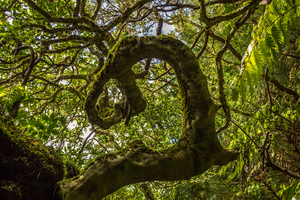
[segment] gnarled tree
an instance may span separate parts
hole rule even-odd
[[[60,185],[61,192],[63,199],[99,199],[113,192],[123,186],[133,183],[156,180],[172,181],[177,180],[188,179],[193,176],[203,173],[213,165],[225,165],[236,158],[238,152],[230,152],[224,149],[220,144],[217,137],[214,121],[215,115],[218,108],[211,99],[208,91],[206,78],[201,71],[197,59],[193,53],[188,47],[178,40],[168,36],[148,37],[141,38],[133,36],[134,37],[127,37],[118,42],[109,54],[103,68],[96,76],[92,91],[87,98],[85,104],[85,108],[90,122],[103,128],[106,129],[126,118],[132,115],[137,115],[145,109],[146,103],[139,89],[136,85],[135,80],[136,74],[130,69],[135,63],[145,58],[156,58],[164,60],[170,64],[176,73],[176,78],[179,85],[182,101],[183,119],[184,117],[182,135],[179,141],[175,144],[173,148],[157,151],[146,146],[140,141],[135,141],[122,151],[118,153],[101,157],[94,161],[80,176],[73,180],[62,182]],[[116,103],[112,114],[106,118],[101,117],[102,113],[98,113],[96,105],[105,85],[111,78],[116,79],[124,90],[123,93],[126,97],[124,102]],[[100,101],[98,110],[103,110],[106,105]]]
[[[246,62],[254,64],[255,56],[244,60],[241,54],[249,44],[237,45],[237,35],[251,40],[249,30],[258,25],[252,17],[256,9],[266,5],[266,1],[255,0],[243,1],[216,0],[212,1],[177,1],[135,0],[121,1],[63,0],[59,1],[25,0],[0,1],[0,49],[1,78],[0,98],[2,115],[8,115],[25,128],[16,137],[33,137],[32,144],[37,140],[47,146],[55,147],[55,151],[81,166],[85,165],[91,157],[96,157],[78,176],[58,182],[55,189],[56,194],[65,200],[78,199],[100,199],[122,187],[130,184],[155,180],[164,181],[184,180],[203,173],[215,165],[226,165],[237,158],[238,154],[237,150],[229,150],[221,145],[218,134],[230,127],[232,106],[228,102],[228,93],[236,94],[224,78],[224,74],[230,72],[230,78],[237,76],[241,79],[239,84],[241,96],[245,96],[243,86],[243,74]],[[287,171],[272,162],[269,152],[268,135],[264,130],[265,139],[260,148],[256,143],[261,143],[260,135],[255,142],[240,126],[234,122],[236,126],[243,131],[255,147],[270,166],[299,178],[294,172]],[[161,97],[161,102],[168,102],[164,109],[174,109],[175,114],[163,111],[166,117],[172,119],[170,123],[163,123],[164,119],[155,117],[159,111],[149,99],[155,99]],[[294,96],[293,104],[298,101],[299,93],[282,85],[272,77],[268,77],[268,67],[264,75],[264,81],[273,83],[280,90]],[[165,24],[175,25],[182,34],[170,36],[160,35]],[[275,56],[275,46],[282,50],[278,40],[276,44],[271,42],[269,55]],[[207,72],[210,65],[216,66],[215,72],[209,73],[210,83],[201,70]],[[153,24],[157,24],[156,36],[146,36]],[[62,177],[63,167],[59,161],[59,176],[55,177],[54,181]],[[215,124],[218,109],[222,115],[221,123]],[[156,131],[156,125],[162,132],[172,128],[170,136]],[[253,115],[233,108],[236,113],[249,117]],[[123,124],[130,127],[134,121],[137,125],[128,132]],[[284,14],[277,13],[277,18],[273,16],[266,19],[283,18]],[[187,21],[185,14],[188,9],[192,19]],[[148,185],[144,183],[140,185],[147,194]],[[275,30],[268,38],[279,36]],[[203,61],[211,64],[200,66],[199,62]],[[270,85],[266,91],[271,100]],[[159,82],[157,86],[151,87],[152,81]],[[174,105],[167,98],[176,98]],[[244,26],[244,33],[240,35],[239,29]],[[4,180],[13,186],[12,180]],[[190,31],[190,36],[181,36]],[[143,116],[145,123],[139,123]],[[228,64],[223,73],[224,63]],[[175,121],[173,115],[180,116]],[[237,71],[230,66],[235,64]],[[220,15],[214,8],[221,10]],[[273,104],[270,99],[270,111]],[[242,67],[237,66],[242,60]],[[48,152],[41,147],[41,152]]]

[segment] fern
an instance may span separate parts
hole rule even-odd
[[[240,87],[239,88],[241,96],[242,104],[244,104],[246,97],[246,87],[244,83],[243,77],[244,76],[240,77],[239,85]]]
[[[254,48],[252,52],[250,57],[250,61],[246,71],[248,74],[252,76],[253,81],[256,86],[258,83],[257,73],[261,73],[262,72],[261,61],[261,53],[256,49],[258,48]]]
[[[255,48],[253,53],[256,65],[257,65],[257,72],[258,74],[262,74],[263,72],[262,61],[263,61],[261,52]]]
[[[300,17],[300,6],[297,6],[296,11],[297,17]],[[300,5],[300,0],[296,0],[296,5]]]
[[[259,48],[262,54],[266,65],[271,64],[271,61],[270,56],[271,58],[270,52],[266,43],[265,38],[263,38],[259,43]]]
[[[288,19],[287,15],[285,15],[279,19],[276,24],[276,25],[281,33],[283,37],[283,40],[286,45],[289,45],[289,39],[290,37],[288,28],[287,23],[288,25]]]
[[[289,12],[289,26],[292,28],[297,28],[297,23],[295,17],[295,13],[293,12]]]
[[[272,1],[269,7],[271,12],[275,13],[276,15],[280,15],[280,9],[278,8],[279,4],[278,6],[278,1],[276,0],[272,0]]]
[[[237,88],[233,88],[231,95],[231,100],[233,101],[237,101],[239,96],[239,90]]]
[[[298,48],[296,49],[299,50],[300,48],[300,37],[298,37],[296,41],[296,44]]]
[[[254,91],[252,78],[250,77],[254,77],[256,76],[251,76],[249,72],[247,70],[246,72],[247,82],[247,86],[249,86],[249,90],[251,97],[253,95]]]
[[[251,62],[255,63],[255,70],[257,70],[253,73],[252,77],[253,75],[254,84],[257,85],[258,85],[258,78],[257,74],[262,74],[263,72],[262,63],[262,59],[260,51],[256,50],[258,49],[256,47],[253,51],[252,55],[253,59],[253,61]]]
[[[238,93],[243,103],[245,101],[247,88],[249,88],[251,95],[254,89],[253,84],[257,85],[260,78],[261,80],[265,67],[268,67],[269,71],[273,71],[274,66],[278,66],[280,56],[283,52],[285,45],[289,46],[290,33],[289,28],[297,28],[297,17],[300,17],[300,0],[273,0],[271,4],[267,6],[265,12],[261,17],[258,24],[254,29],[252,35],[253,41],[248,47],[246,55],[242,61],[242,65],[244,68],[237,84],[237,90],[231,94],[236,97]],[[300,38],[298,38],[296,43],[299,49],[300,47]]]
[[[272,34],[273,37],[277,47],[280,54],[282,54],[283,50],[283,37],[280,31],[277,27],[277,26],[274,25],[271,30]]]
[[[289,0],[285,0],[286,4],[288,5],[288,9],[292,8],[294,5],[293,1]]]

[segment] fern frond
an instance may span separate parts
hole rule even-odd
[[[257,26],[255,29],[254,27],[254,30],[252,32],[252,38],[253,38],[255,42],[259,41],[260,37],[259,30]]]
[[[276,47],[274,39],[271,34],[267,33],[265,39],[266,39],[266,43],[269,49],[269,50],[271,53],[273,60],[277,65],[278,63],[278,57],[276,51]]]
[[[300,38],[299,36],[296,40],[296,44],[298,48],[297,50],[299,50],[300,48]]]
[[[261,52],[258,48],[255,48],[253,52],[254,58],[254,62],[256,63],[257,69],[257,73],[259,77],[262,73],[263,74],[262,62],[263,60]]]
[[[273,25],[271,29],[271,31],[272,35],[277,47],[279,52],[280,52],[281,55],[283,51],[283,44],[282,46],[283,41],[283,37],[280,31],[276,26],[277,25]]]
[[[289,41],[290,35],[289,36],[290,31],[288,29],[288,24],[287,26],[288,20],[288,19],[287,15],[282,16],[279,20],[278,20],[276,24],[283,37],[283,40],[286,45],[289,45]]]
[[[239,92],[238,89],[235,88],[237,87],[233,88],[231,95],[231,99],[234,101],[237,101],[239,96]]]
[[[293,1],[289,0],[285,0],[286,4],[288,5],[288,9],[292,8],[294,5]]]
[[[244,79],[242,75],[239,80],[239,85],[240,87],[239,88],[241,96],[242,104],[244,104],[246,97],[246,88],[244,83]]]
[[[256,74],[256,70],[257,68],[256,64],[254,60],[254,55],[252,50],[250,57],[249,56],[249,61],[246,67],[246,71],[251,74]]]
[[[296,8],[296,11],[297,17],[300,17],[300,8],[299,3],[300,5],[300,0],[296,0],[295,2],[297,6],[298,5]]]
[[[265,38],[263,38],[259,43],[259,47],[261,54],[262,52],[263,60],[264,60],[266,65],[271,64],[271,57],[270,59],[271,55],[270,52],[266,43]]]
[[[251,97],[254,92],[253,84],[252,79],[251,77],[256,77],[256,74],[255,74],[251,76],[250,74],[246,69],[245,73],[247,81],[247,86],[249,87],[250,95],[251,95]]]
[[[264,22],[268,24],[272,23],[271,22],[271,18],[270,20],[271,14],[268,10],[267,8],[263,16],[263,22]]]
[[[288,26],[293,28],[297,28],[297,23],[295,15],[295,13],[291,11],[291,12],[288,13],[289,17],[289,22]],[[299,9],[296,9],[300,7],[299,6],[295,9],[293,10],[297,11]]]
[[[278,4],[280,3],[276,0],[272,0],[271,4],[269,5],[270,11],[276,14],[276,15],[280,15],[280,10]]]

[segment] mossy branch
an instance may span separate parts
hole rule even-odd
[[[214,120],[216,112],[218,108],[213,102],[209,95],[206,78],[201,71],[198,61],[196,57],[189,47],[180,41],[172,37],[160,35],[156,37],[130,37],[124,38],[113,47],[108,56],[103,68],[97,75],[92,89],[85,102],[85,108],[91,124],[97,125],[105,129],[119,122],[127,117],[126,106],[127,102],[131,108],[131,115],[137,115],[145,109],[146,103],[140,91],[135,82],[135,75],[131,69],[134,64],[139,61],[146,58],[157,58],[168,62],[172,67],[175,72],[182,99],[183,122],[182,135],[180,140],[170,149],[166,149],[159,151],[153,149],[145,146],[142,141],[135,141],[127,146],[127,148],[119,152],[98,158],[88,166],[82,174],[73,180],[65,181],[60,184],[60,194],[64,200],[77,199],[99,199],[115,191],[121,187],[133,183],[157,180],[173,181],[177,180],[188,179],[193,176],[203,173],[213,165],[225,165],[229,162],[236,159],[237,155],[236,151],[229,151],[224,149],[219,142],[216,134]],[[111,79],[115,79],[122,85],[122,91],[125,96],[126,101],[115,105],[115,110],[111,116],[107,118],[99,117],[96,107],[97,102],[102,98],[107,102],[104,86]]]

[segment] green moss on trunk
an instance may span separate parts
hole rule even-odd
[[[26,200],[57,200],[61,198],[55,194],[56,183],[64,178],[65,172],[65,166],[60,156],[54,152],[28,137],[20,137],[20,131],[7,117],[0,116],[0,139],[1,143],[0,154],[1,161],[0,162],[0,195],[1,199],[10,200],[15,200],[19,199]]]

